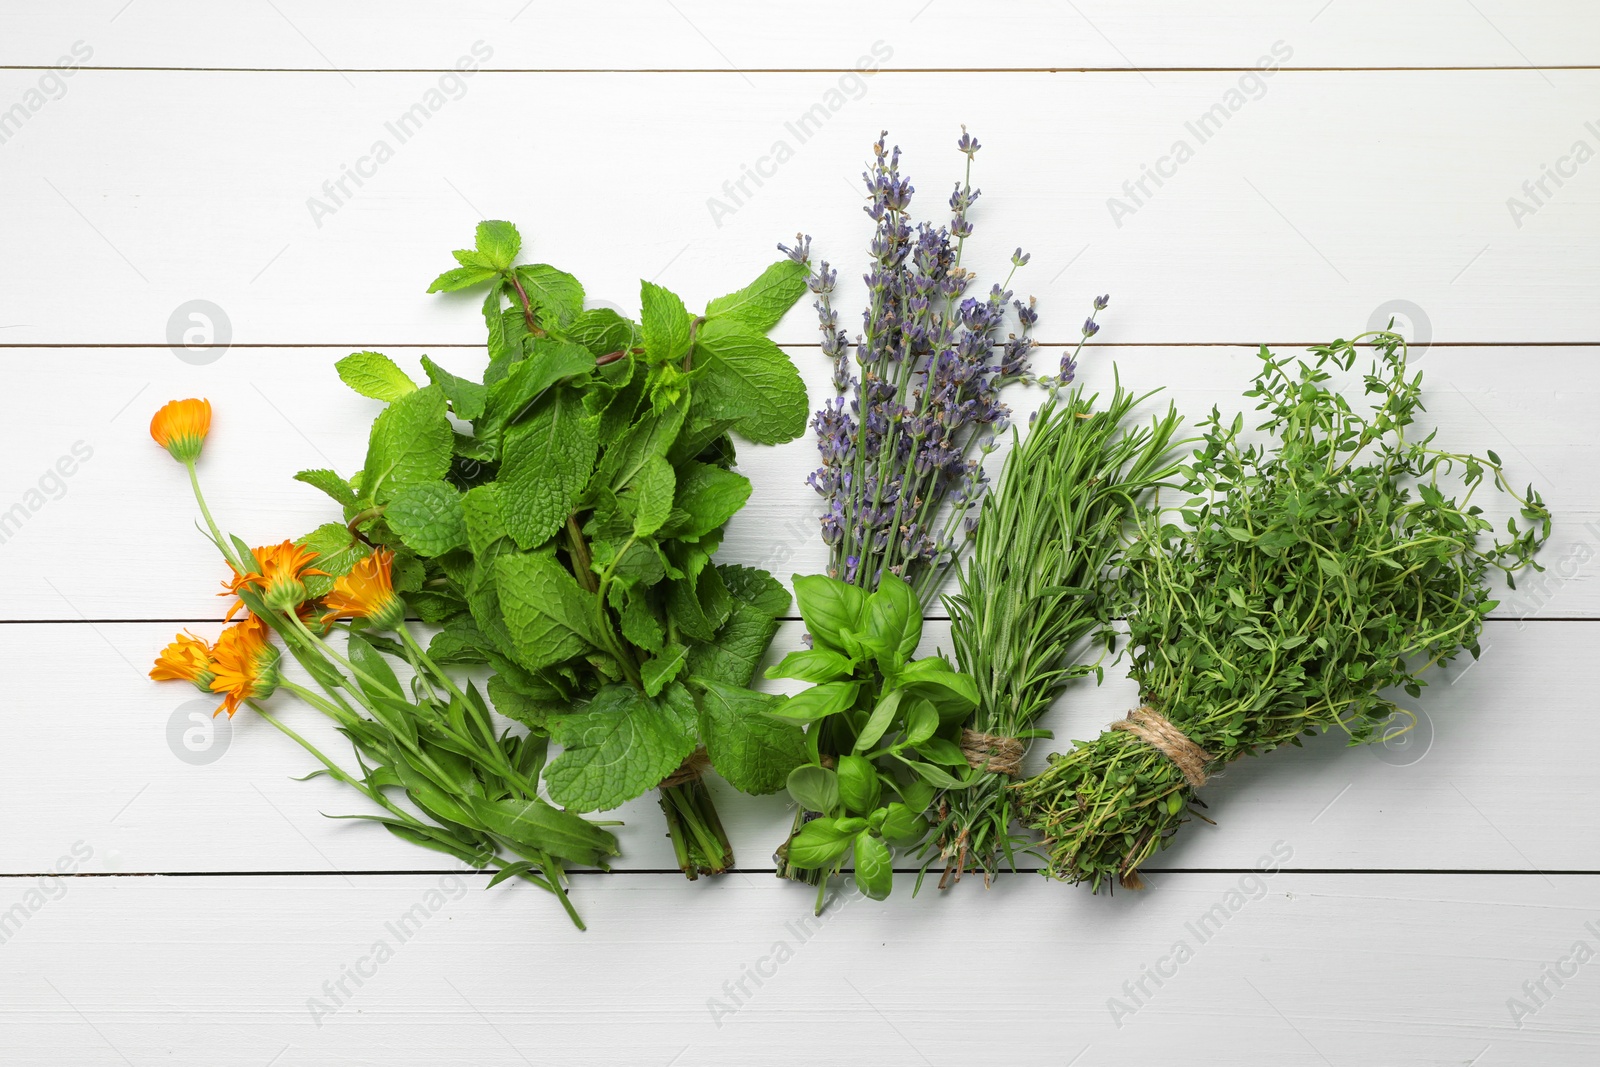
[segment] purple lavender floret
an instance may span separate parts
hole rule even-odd
[[[911,220],[908,213],[916,189],[900,170],[900,148],[889,149],[886,130],[878,139],[862,177],[867,199],[864,211],[875,224],[863,279],[869,300],[854,340],[841,327],[833,302],[838,273],[826,260],[812,266],[809,238],[799,235],[789,257],[812,267],[807,285],[815,298],[823,355],[831,361],[836,394],[813,417],[821,464],[806,480],[827,502],[820,529],[830,552],[830,575],[871,589],[886,569],[907,579],[926,603],[932,597],[939,578],[971,536],[990,483],[981,462],[1010,425],[1010,408],[999,399],[1003,386],[1028,379],[1038,314],[1034,298],[1016,299],[1007,282],[972,294],[975,275],[961,266],[962,248],[974,229],[971,213],[981,194],[971,184],[971,164],[981,145],[964,128],[956,147],[966,158],[966,173],[949,197],[950,220],[941,226]],[[1010,258],[1013,273],[1032,258],[1019,247]],[[1067,381],[1075,367],[1069,356],[1061,368]]]

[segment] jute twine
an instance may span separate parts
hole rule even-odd
[[[665,789],[689,783],[700,778],[703,771],[710,766],[710,760],[705,747],[697,747],[681,765],[658,784],[657,789]]]
[[[1014,778],[1021,777],[1021,765],[1025,750],[1024,743],[1019,739],[965,729],[961,731],[960,750],[970,766]]]
[[[1168,758],[1182,773],[1190,785],[1197,789],[1206,783],[1208,776],[1205,767],[1215,759],[1160,713],[1147,706],[1142,706],[1129,712],[1126,718],[1113,723],[1109,729],[1132,733]]]

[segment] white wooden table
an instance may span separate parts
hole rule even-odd
[[[610,4],[120,0],[6,0],[0,11],[0,360],[0,515],[0,753],[0,1063],[26,1065],[956,1064],[1572,1065],[1600,1063],[1600,707],[1591,677],[1600,607],[1600,321],[1600,8],[1574,0],[1332,0],[964,5],[945,0],[758,6],[683,0]],[[954,142],[963,121],[980,137],[977,265],[992,272],[1021,244],[1034,255],[1018,287],[1041,298],[1045,342],[1070,342],[1094,292],[1114,294],[1085,379],[1166,386],[1189,413],[1238,405],[1259,342],[1290,348],[1359,332],[1391,314],[1422,340],[1431,416],[1462,446],[1497,449],[1557,512],[1547,571],[1493,613],[1481,661],[1438,680],[1422,701],[1424,727],[1407,746],[1349,751],[1335,737],[1237,766],[1206,792],[1219,826],[1190,826],[1139,892],[1100,898],[1026,874],[912,897],[906,876],[887,905],[846,898],[808,927],[809,893],[773,879],[769,855],[789,821],[782,799],[722,796],[741,869],[694,885],[675,875],[653,804],[630,804],[618,871],[575,876],[584,935],[536,890],[484,883],[369,826],[323,819],[355,802],[327,782],[295,783],[306,757],[249,714],[192,737],[193,693],[145,679],[150,657],[180,626],[215,633],[222,607],[180,474],[145,437],[150,411],[169,397],[208,395],[218,414],[202,467],[223,524],[254,542],[296,535],[331,517],[327,501],[289,476],[305,466],[358,467],[373,406],[338,386],[331,363],[354,348],[476,369],[482,325],[471,302],[422,294],[483,216],[516,220],[534,257],[578,274],[593,298],[633,311],[640,276],[699,301],[742,284],[799,228],[842,268],[853,316],[867,225],[852,186],[879,128],[889,128],[932,216],[959,172]],[[742,454],[756,490],[724,552],[786,573],[819,569],[807,441]],[[1091,735],[1129,704],[1130,684],[1073,690],[1050,719],[1061,738]],[[778,326],[819,401],[828,388],[807,309]],[[182,349],[192,301],[210,302],[215,349]],[[335,741],[308,710],[274,702],[318,740]],[[423,106],[403,140],[389,126]],[[1252,873],[1277,848],[1281,872]]]

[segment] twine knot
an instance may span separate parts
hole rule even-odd
[[[1021,765],[1025,750],[1025,744],[1019,739],[965,729],[961,733],[959,747],[969,766],[1014,778],[1021,777]]]
[[[1213,762],[1214,758],[1165,717],[1149,706],[1141,706],[1128,713],[1125,719],[1118,720],[1111,725],[1110,730],[1131,733],[1166,756],[1180,771],[1191,786],[1197,789],[1205,784],[1208,777],[1206,766]]]

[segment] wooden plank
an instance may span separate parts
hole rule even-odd
[[[291,781],[314,766],[310,758],[257,717],[243,711],[232,723],[207,718],[215,704],[181,683],[153,683],[142,674],[174,627],[155,624],[12,624],[0,628],[0,673],[13,687],[0,719],[16,758],[0,781],[0,808],[12,816],[0,847],[0,874],[48,871],[64,845],[82,837],[98,850],[97,870],[124,873],[294,871],[437,870],[450,861],[395,840],[376,827],[320,817],[366,810],[349,791],[325,780]],[[1600,839],[1574,831],[1569,814],[1587,810],[1593,789],[1592,753],[1600,742],[1600,723],[1588,681],[1570,666],[1591,656],[1595,633],[1590,623],[1496,622],[1487,627],[1482,661],[1457,663],[1416,701],[1404,700],[1422,719],[1415,732],[1386,745],[1350,750],[1337,735],[1232,766],[1203,792],[1217,826],[1192,825],[1152,865],[1159,868],[1247,868],[1262,844],[1281,837],[1294,843],[1297,868],[1383,870],[1600,870]],[[1136,689],[1114,665],[1104,687],[1074,686],[1045,720],[1059,740],[1033,746],[1029,769],[1070,739],[1092,737],[1136,703]],[[770,872],[770,855],[787,833],[792,815],[785,797],[741,797],[718,780],[715,792],[741,867]],[[656,805],[644,798],[621,808],[622,868],[660,870],[674,866]],[[347,763],[348,748],[317,713],[280,694],[270,705],[327,752]],[[799,646],[802,626],[791,622],[773,645],[770,661]],[[928,626],[923,651],[950,647],[947,623]],[[774,692],[796,688],[794,683],[761,683]]]
[[[953,144],[962,120],[985,142],[974,180],[984,191],[966,261],[985,279],[1002,279],[1019,244],[1035,257],[1016,285],[1044,300],[1041,340],[1072,341],[1092,293],[1115,294],[1115,339],[1131,342],[1306,342],[1359,331],[1399,300],[1419,308],[1434,342],[1596,342],[1591,299],[1600,274],[1586,243],[1600,218],[1600,186],[1574,160],[1600,145],[1591,109],[1600,71],[1498,71],[1278,74],[1268,80],[1236,73],[883,75],[839,89],[840,75],[808,73],[752,75],[480,73],[441,92],[438,74],[316,74],[156,72],[81,73],[8,136],[0,192],[13,209],[0,335],[7,344],[165,344],[188,328],[188,302],[205,299],[223,310],[233,342],[391,345],[481,342],[470,302],[421,292],[483,215],[519,221],[533,256],[578,274],[594,299],[634,307],[641,275],[682,291],[692,306],[743,283],[775,255],[772,244],[804,228],[842,269],[838,306],[853,323],[870,222],[861,215],[858,176],[878,130],[889,128],[934,219],[962,167]],[[38,72],[0,70],[0,100],[31,99]],[[808,344],[817,336],[810,311],[798,310],[778,327],[780,340]],[[66,257],[98,283],[92,300],[48,266]],[[526,105],[539,118],[524,134],[514,124]],[[1566,172],[1559,188],[1540,167]]]
[[[1293,65],[1338,67],[1593,64],[1600,25],[1593,11],[1566,4],[1517,4],[1504,0],[1480,0],[1470,5],[1423,0],[1397,8],[1370,0],[1284,4],[1261,0],[1198,4],[1167,0],[1130,5],[1094,0],[1065,5],[1028,0],[985,12],[908,0],[863,7],[837,0],[812,4],[803,15],[779,20],[753,19],[737,4],[691,0],[665,5],[637,0],[574,8],[541,0],[507,0],[441,7],[408,0],[385,5],[383,13],[290,0],[230,12],[225,20],[198,0],[140,0],[135,10],[119,0],[66,8],[40,0],[8,4],[0,53],[4,64],[50,64],[80,38],[93,49],[92,65],[295,69],[446,68],[469,43],[482,39],[493,51],[484,63],[496,69],[630,69],[697,68],[727,71],[819,67],[848,69],[875,39],[891,46],[895,66],[914,68],[1098,68],[1112,70],[1251,65],[1277,39],[1291,46]]]
[[[579,893],[591,930],[580,934],[531,890],[501,887],[487,893],[454,876],[62,880],[4,944],[6,1011],[0,1049],[9,1062],[345,1065],[743,1063],[771,1062],[775,1049],[839,1048],[841,1060],[898,1065],[969,1062],[1096,1065],[1202,1059],[1225,1049],[1228,1063],[1323,1067],[1330,1063],[1505,1064],[1587,1067],[1600,1051],[1593,955],[1600,937],[1593,877],[1304,875],[1273,870],[1275,840],[1256,845],[1264,872],[1164,877],[1154,892],[1097,898],[1025,877],[948,897],[911,899],[902,885],[885,905],[843,896],[820,920],[809,919],[809,894],[762,879],[690,886],[664,876],[618,876]],[[5,882],[0,900],[22,898],[31,883]],[[983,1025],[950,1025],[955,1010]],[[1544,968],[1566,970],[1558,986]],[[1524,988],[1542,980],[1547,997]]]
[[[234,349],[212,364],[192,367],[164,349],[76,349],[7,357],[10,387],[0,399],[0,417],[29,428],[0,458],[0,619],[219,619],[226,606],[214,595],[223,568],[194,526],[197,517],[183,472],[153,445],[146,432],[150,414],[169,398],[200,394],[211,398],[217,416],[200,468],[214,512],[224,527],[255,543],[275,542],[340,518],[336,504],[291,477],[296,470],[328,466],[350,474],[363,463],[368,429],[378,406],[343,387],[332,368],[340,349]],[[1600,360],[1593,348],[1434,348],[1421,354],[1431,424],[1441,425],[1452,448],[1500,452],[1518,483],[1532,482],[1557,512],[1556,537],[1544,556],[1549,572],[1526,579],[1496,612],[1498,618],[1600,616],[1600,441],[1573,433],[1600,401]],[[742,447],[741,468],[755,483],[750,503],[734,520],[720,559],[766,567],[781,577],[824,570],[827,560],[815,526],[820,500],[802,481],[817,461],[810,434],[778,448]],[[1216,406],[1238,412],[1257,361],[1249,348],[1092,348],[1082,359],[1081,378],[1093,388],[1110,390],[1114,364],[1134,389],[1163,388],[1195,420]],[[808,381],[814,406],[829,394],[828,369],[814,348],[789,350]],[[446,367],[476,374],[485,356],[475,349],[433,352]],[[1019,424],[1040,398],[1037,389],[1013,391]],[[421,381],[418,351],[390,349],[389,354]],[[1041,370],[1059,361],[1058,349],[1038,354]],[[73,382],[69,400],[60,391],[64,372]],[[91,455],[79,463],[74,447]]]

